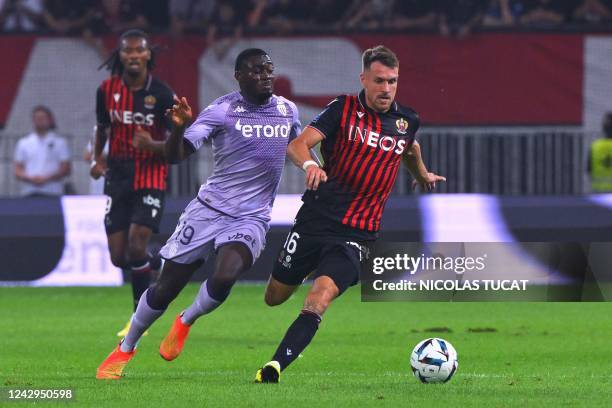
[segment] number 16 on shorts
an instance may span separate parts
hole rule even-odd
[[[297,249],[298,241],[300,237],[299,233],[292,231],[288,234],[286,241],[283,246],[283,248],[280,252],[278,262],[288,269],[292,268],[291,267],[292,257],[295,253]]]
[[[300,237],[299,233],[291,231],[288,235],[283,247],[285,249],[286,253],[291,255],[295,253],[297,246],[298,242],[297,241]]]

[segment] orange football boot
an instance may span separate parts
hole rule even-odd
[[[176,318],[167,336],[163,340],[160,345],[160,349],[159,350],[161,357],[168,361],[171,361],[178,357],[182,350],[186,339],[187,339],[189,332],[191,326],[183,323],[181,320],[181,313]]]
[[[120,343],[109,355],[99,367],[98,366],[96,377],[98,379],[120,379],[122,375],[123,370],[127,364],[134,356],[136,352],[136,349],[130,352],[124,352],[120,350]]]

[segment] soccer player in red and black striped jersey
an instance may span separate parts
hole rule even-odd
[[[138,136],[143,133],[156,140],[165,140],[172,123],[165,116],[165,111],[173,106],[174,93],[168,86],[151,75],[155,54],[146,34],[140,30],[129,30],[121,35],[118,47],[103,65],[111,71],[111,76],[102,82],[97,91],[96,107],[97,125],[91,174],[95,178],[105,175],[104,193],[109,197],[104,220],[112,262],[115,266],[131,270],[132,291],[135,309],[143,292],[149,287],[152,268],[159,269],[161,262],[159,257],[151,257],[147,252],[147,245],[153,232],[157,232],[163,211],[168,165],[162,154],[138,149]],[[109,137],[109,149],[107,159],[103,155],[103,147]],[[129,327],[129,323],[118,335],[123,336]]]
[[[363,89],[358,96],[343,95],[334,99],[288,147],[288,154],[292,161],[306,172],[307,190],[303,196],[303,204],[278,258],[266,289],[265,300],[271,307],[284,302],[314,270],[314,283],[307,296],[301,313],[289,328],[271,360],[257,372],[256,382],[278,382],[282,370],[298,357],[315,335],[323,314],[333,300],[358,281],[361,264],[368,256],[368,244],[377,238],[382,214],[402,160],[414,178],[414,186],[420,185],[423,190],[432,190],[437,182],[445,178],[429,172],[423,162],[419,145],[415,138],[419,125],[419,117],[415,111],[394,101],[398,82],[399,63],[394,53],[383,45],[364,51],[363,58],[363,71],[360,77]],[[311,155],[310,149],[320,143],[325,165],[321,168]]]

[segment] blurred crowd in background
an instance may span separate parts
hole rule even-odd
[[[290,35],[294,33],[407,32],[438,32],[444,36],[462,40],[477,30],[555,30],[612,29],[612,0],[0,0],[0,33],[30,33],[65,36],[81,36],[104,57],[109,53],[99,38],[106,34],[120,33],[129,28],[138,28],[154,33],[168,33],[175,37],[190,33],[205,35],[209,44],[213,44],[220,59],[232,44],[246,34]]]
[[[148,32],[168,35],[175,38],[192,33],[205,36],[220,60],[241,36],[254,34],[288,36],[293,34],[324,33],[332,34],[370,32],[408,33],[421,32],[464,40],[476,31],[556,31],[612,31],[612,0],[0,0],[0,34],[29,34],[48,36],[70,36],[83,39],[98,51],[101,58],[106,58],[109,52],[101,38],[106,35],[116,35],[130,28],[139,28]],[[59,183],[70,174],[69,149],[54,132],[52,113],[47,107],[36,107],[33,113],[33,131],[17,144],[15,151],[14,177],[24,183],[22,195],[56,195],[62,193]],[[612,161],[608,158],[607,171],[612,172]],[[612,140],[612,131],[606,133],[608,141]],[[612,191],[612,183],[608,183],[605,191]],[[85,160],[90,160],[90,152],[86,152]]]
[[[467,36],[473,29],[492,28],[530,28],[557,29],[589,27],[612,27],[612,0],[0,0],[0,32],[31,32],[64,35],[83,35],[87,37],[120,32],[128,28],[140,28],[154,32],[168,32],[178,36],[187,32],[206,33],[210,36],[239,35],[245,32],[280,33],[323,31],[334,32],[437,30],[443,35]]]

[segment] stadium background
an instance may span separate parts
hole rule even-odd
[[[511,194],[577,194],[589,191],[585,178],[586,146],[599,134],[603,115],[609,108],[608,96],[611,92],[612,40],[607,34],[480,33],[464,41],[450,41],[435,34],[400,35],[392,34],[333,36],[255,37],[239,40],[220,60],[202,36],[191,35],[176,41],[167,36],[155,36],[153,42],[161,46],[156,73],[196,106],[203,108],[218,96],[234,89],[233,62],[238,52],[248,46],[262,47],[270,51],[278,67],[277,92],[296,101],[300,108],[302,121],[307,124],[329,100],[339,94],[353,92],[359,87],[360,53],[371,44],[383,43],[396,50],[402,65],[398,99],[418,109],[424,125],[421,135],[429,163],[441,173],[453,175],[440,192]],[[89,192],[89,181],[82,153],[91,136],[94,119],[92,109],[96,86],[108,73],[96,70],[102,61],[97,51],[79,39],[30,36],[2,36],[0,40],[0,52],[12,58],[0,68],[4,84],[0,100],[0,122],[2,134],[0,178],[2,195],[16,195],[19,188],[12,174],[11,161],[15,141],[31,129],[31,107],[40,103],[52,107],[60,133],[69,138],[74,156],[73,186],[76,193],[85,194]],[[211,170],[211,157],[205,150],[185,173],[174,179],[171,187],[174,195],[190,195]],[[297,171],[289,168],[280,193],[300,193],[302,188],[296,182]],[[407,181],[398,183],[399,194],[405,194]],[[104,41],[112,48],[117,38],[109,35]]]
[[[474,241],[607,240],[612,231],[611,198],[607,195],[590,195],[586,164],[589,144],[600,135],[601,119],[610,108],[612,53],[612,36],[602,33],[480,32],[463,41],[444,39],[436,33],[267,36],[255,35],[238,40],[221,59],[201,35],[191,34],[177,39],[169,35],[155,35],[152,41],[160,46],[157,74],[201,109],[218,96],[234,89],[233,62],[240,49],[253,46],[268,49],[277,66],[276,92],[298,102],[304,125],[335,95],[357,91],[361,50],[380,42],[396,50],[402,65],[398,99],[419,111],[424,125],[419,134],[427,164],[449,180],[439,186],[439,192],[453,195],[414,196],[410,190],[410,176],[402,170],[383,221],[383,239],[406,240]],[[31,107],[39,103],[52,107],[60,133],[71,142],[73,172],[69,179],[72,195],[44,203],[16,198],[0,199],[1,237],[3,252],[17,254],[0,273],[1,281],[29,283],[54,271],[57,277],[34,284],[121,284],[121,274],[108,262],[102,225],[104,198],[78,197],[89,193],[90,180],[83,154],[93,129],[95,87],[108,73],[96,70],[102,61],[98,52],[79,38],[32,35],[0,36],[0,55],[12,56],[0,69],[4,89],[0,95],[0,195],[14,197],[19,187],[12,173],[12,158],[16,140],[29,131]],[[171,232],[180,212],[212,169],[211,149],[203,148],[189,162],[171,168],[170,197],[157,241],[160,245]],[[277,199],[274,223],[264,255],[246,279],[264,280],[300,201],[296,195]],[[300,194],[303,188],[302,171],[287,163],[279,194]],[[108,34],[102,40],[111,49],[117,37]],[[33,243],[39,248],[39,257],[27,256]]]

